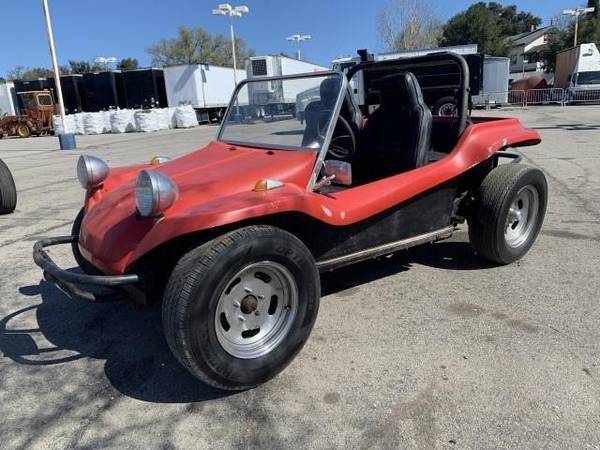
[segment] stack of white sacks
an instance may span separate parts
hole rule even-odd
[[[195,111],[191,105],[169,108],[160,108],[145,110],[138,110],[126,109],[88,113],[85,112],[67,115],[65,126],[68,133],[92,135],[108,133],[147,132],[176,128],[190,128],[198,125]],[[53,120],[53,126],[56,134],[64,134],[61,117],[54,115]]]

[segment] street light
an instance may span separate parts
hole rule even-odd
[[[59,141],[61,150],[67,150],[76,148],[76,144],[74,135],[66,130],[66,116],[63,99],[59,68],[57,61],[56,51],[54,41],[53,33],[49,11],[48,0],[41,0],[46,27],[50,54],[53,67],[53,71],[55,83],[56,93],[62,125],[63,133],[61,136],[59,133]]]
[[[229,17],[232,48],[233,62],[233,69],[234,83],[237,87],[237,77],[236,73],[237,67],[236,51],[235,42],[235,37],[233,23],[233,19],[237,17],[241,17],[245,14],[249,14],[249,8],[244,5],[233,7],[230,4],[227,3],[223,4],[219,4],[217,8],[212,11],[213,15],[227,16]]]
[[[578,24],[579,16],[583,14],[591,13],[595,11],[594,7],[583,8],[585,7],[578,7],[580,8],[563,10],[562,14],[567,16],[571,16],[575,18],[574,44],[574,48],[577,46],[578,38]]]
[[[107,69],[107,72],[110,68],[110,65],[115,64],[116,64],[118,58],[114,57],[96,57],[94,60],[95,63],[104,65],[106,71]]]
[[[285,39],[288,41],[296,42],[297,44],[297,59],[301,61],[301,52],[300,48],[301,42],[312,39],[312,35],[307,35],[296,34],[289,36]]]

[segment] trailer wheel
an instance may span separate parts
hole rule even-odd
[[[6,214],[11,213],[15,210],[17,202],[17,194],[14,180],[10,171],[4,162],[0,159],[0,214]]]
[[[26,138],[31,136],[31,131],[28,125],[24,123],[18,123],[16,127],[16,132],[19,138]]]
[[[468,219],[470,242],[479,255],[488,260],[497,264],[509,264],[523,257],[529,250],[535,241],[543,223],[547,205],[548,191],[546,178],[539,169],[520,164],[511,163],[501,165],[491,171],[484,179],[477,193],[475,209]]]
[[[286,231],[270,226],[249,226],[222,235],[192,250],[181,258],[171,275],[165,291],[163,306],[163,328],[169,347],[182,365],[201,381],[215,388],[231,391],[249,389],[269,380],[286,367],[301,349],[308,338],[316,319],[320,297],[320,279],[313,257],[301,241]]]

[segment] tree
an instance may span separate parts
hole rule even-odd
[[[117,66],[118,69],[123,70],[133,70],[138,68],[139,66],[138,60],[135,58],[124,58],[119,61],[119,62]]]
[[[442,33],[442,27],[440,22],[433,13],[428,0],[388,0],[379,13],[379,37],[387,51],[399,51],[438,46],[438,42]]]
[[[45,78],[53,76],[53,72],[49,69],[40,67],[31,68],[27,68],[23,66],[17,66],[7,72],[7,79],[12,80],[34,80],[40,78]]]
[[[592,13],[590,14],[596,17],[600,16],[600,0],[588,0],[587,8],[595,8],[595,11]]]
[[[200,27],[192,29],[183,26],[178,29],[178,34],[176,38],[162,39],[145,50],[152,56],[152,64],[159,67],[180,64],[212,64],[232,67],[231,40],[222,35],[218,35],[213,38],[207,31]],[[244,60],[254,55],[254,51],[246,48],[245,42],[240,38],[235,39],[238,67],[243,67]]]
[[[74,60],[70,60],[69,65],[73,74],[80,74],[96,72],[104,71],[105,67],[102,65],[94,62],[92,63],[83,60],[79,61]]]
[[[481,52],[497,56],[505,56],[508,50],[507,37],[529,31],[542,23],[542,19],[526,12],[518,12],[515,5],[504,6],[494,2],[486,3],[480,2],[472,5],[466,10],[456,15],[450,19],[444,28],[442,41],[444,45],[459,45],[473,43],[478,43]]]

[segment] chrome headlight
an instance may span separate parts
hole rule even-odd
[[[139,174],[136,181],[135,193],[136,197],[136,203],[139,214],[144,217],[155,217],[160,215],[166,211],[178,198],[178,189],[174,182],[167,176],[157,171],[142,170]]]
[[[93,156],[81,155],[77,163],[77,176],[82,187],[86,189],[99,186],[107,177],[110,170],[107,164],[99,158]]]

